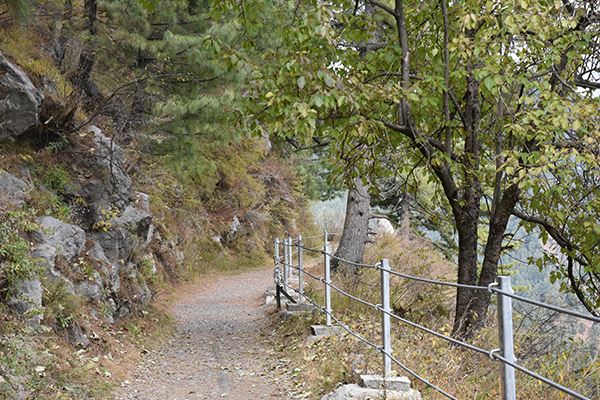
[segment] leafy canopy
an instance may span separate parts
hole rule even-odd
[[[600,26],[600,17],[593,3],[553,1],[485,2],[466,0],[444,4],[436,1],[312,1],[271,3],[259,0],[236,3],[224,1],[214,4],[221,16],[229,11],[240,15],[240,22],[248,31],[269,25],[270,48],[250,39],[244,49],[231,49],[227,56],[232,68],[249,71],[251,89],[239,119],[258,132],[295,139],[309,146],[316,139],[332,138],[329,157],[336,162],[332,173],[351,179],[362,170],[377,179],[393,174],[407,178],[422,166],[443,196],[438,196],[460,230],[462,217],[477,221],[495,217],[500,236],[506,228],[506,218],[498,217],[504,203],[506,212],[520,217],[528,229],[541,224],[545,241],[551,236],[560,248],[539,261],[540,266],[554,264],[561,273],[553,275],[563,281],[563,289],[581,289],[592,308],[600,307],[600,253],[596,250],[600,238],[598,185],[600,132],[599,123],[597,31]],[[577,261],[570,274],[562,258],[564,254]],[[488,256],[491,264],[497,263],[496,245]]]

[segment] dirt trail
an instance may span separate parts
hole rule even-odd
[[[238,400],[281,399],[293,399],[288,389],[287,375],[280,372],[267,355],[272,352],[272,345],[265,330],[266,318],[263,294],[272,282],[272,270],[249,272],[234,276],[224,276],[200,281],[185,293],[173,308],[177,326],[177,333],[161,351],[147,353],[139,363],[134,381],[119,391],[115,399],[167,399],[171,400],[228,398]]]

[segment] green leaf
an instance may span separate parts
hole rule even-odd
[[[317,94],[314,99],[314,102],[317,107],[321,107],[323,105],[324,101],[324,100],[322,96],[323,95]]]
[[[139,4],[143,7],[142,8],[149,12],[151,15],[154,11],[155,6],[154,4],[154,0],[138,0]],[[219,20],[220,18],[220,12],[219,14]]]
[[[330,74],[326,74],[325,77],[325,84],[329,87],[331,88],[332,87],[335,85],[335,81],[331,76]]]
[[[306,80],[304,76],[302,76],[298,78],[297,83],[298,86],[301,91],[305,86],[306,82]]]

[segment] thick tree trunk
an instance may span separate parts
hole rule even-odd
[[[398,232],[399,236],[404,239],[408,239],[410,232],[410,210],[411,206],[412,198],[411,194],[406,190],[403,195],[402,199],[400,203],[401,212],[400,219],[400,226]]]
[[[488,239],[485,248],[484,259],[478,283],[479,286],[486,286],[495,281],[497,276],[499,259],[501,254],[504,235],[510,217],[515,206],[519,200],[520,192],[518,185],[514,184],[507,188],[502,198],[496,211],[491,217]],[[487,291],[479,291],[475,296],[472,307],[472,321],[469,321],[469,329],[468,336],[472,336],[472,333],[482,328],[485,324],[487,311],[489,306],[491,294]]]
[[[465,132],[464,154],[461,161],[466,171],[462,188],[462,198],[458,197],[458,193],[453,193],[454,198],[448,197],[451,203],[457,227],[459,239],[458,270],[458,283],[468,285],[476,285],[478,278],[478,229],[481,201],[481,186],[477,173],[479,168],[481,145],[478,135],[480,118],[479,89],[479,83],[472,73],[473,65],[468,66],[467,86],[465,96],[465,110],[463,123]],[[458,336],[463,336],[470,328],[476,316],[473,309],[477,293],[471,289],[457,288],[457,294],[456,311],[453,329],[453,333]],[[467,37],[472,38],[474,31],[466,30]]]
[[[478,266],[477,259],[479,206],[480,195],[473,193],[470,200],[466,203],[471,206],[469,208],[466,204],[455,217],[458,233],[459,240],[458,263],[458,275],[457,283],[467,285],[476,285],[478,276],[477,272]],[[472,289],[457,288],[457,292],[454,324],[453,331],[455,335],[461,335],[468,329],[471,318],[470,309],[475,293]]]
[[[368,223],[371,216],[370,199],[370,195],[358,177],[354,182],[355,187],[349,191],[347,200],[346,213],[343,231],[340,243],[335,254],[336,257],[355,263],[362,263],[364,254],[365,245],[368,240]],[[357,269],[350,264],[340,262],[334,258],[331,264],[332,270],[348,275],[355,274]]]

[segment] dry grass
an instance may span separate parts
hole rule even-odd
[[[462,348],[398,321],[392,320],[392,345],[395,357],[408,368],[459,399],[501,399],[499,371],[499,364],[485,355]],[[319,399],[342,383],[358,383],[360,373],[382,373],[382,356],[372,348],[348,334],[325,338],[312,344],[305,341],[311,324],[324,324],[325,317],[318,314],[297,317],[284,321],[278,328],[280,337],[290,344],[288,354],[292,359],[292,363],[302,370],[298,392],[311,399]],[[564,346],[553,342],[545,351],[520,362],[525,366],[557,382],[594,398],[600,396],[600,361],[597,347],[586,345],[575,340]],[[394,277],[392,281],[392,303],[396,314],[448,336],[452,328],[452,318],[454,290],[443,289]],[[450,280],[454,274],[454,268],[422,241],[404,242],[394,236],[382,236],[367,251],[365,262],[371,264],[388,257],[392,268],[402,273],[441,280]],[[332,291],[332,307],[336,315],[355,332],[375,344],[381,345],[381,315],[372,310]],[[356,276],[347,278],[334,277],[334,284],[374,304],[379,303],[379,271],[365,270]],[[570,397],[516,371],[518,399],[566,399]],[[490,350],[498,347],[497,326],[494,307],[492,305],[487,325],[470,343],[480,348]],[[412,377],[400,367],[392,364],[398,374],[410,376],[413,388],[419,389],[426,400],[447,398]],[[324,304],[322,283],[311,283],[305,291],[320,304]],[[517,355],[522,354],[521,347],[527,345],[528,330],[522,328],[516,333]],[[318,276],[322,275],[322,263],[308,267],[308,271]]]

